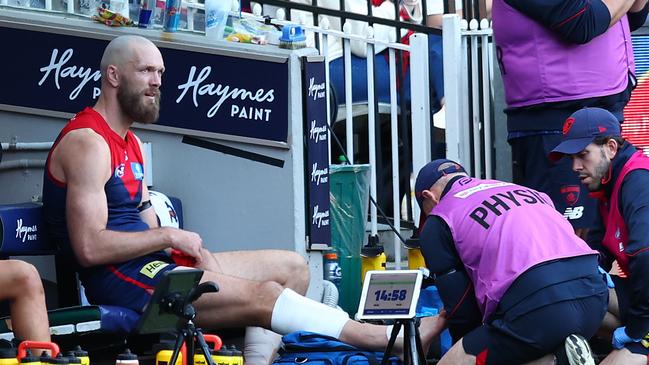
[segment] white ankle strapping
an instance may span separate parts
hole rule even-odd
[[[346,312],[328,306],[300,295],[290,289],[286,288],[282,292],[276,301],[273,309],[271,321],[271,329],[275,332],[281,334],[286,334],[300,330],[315,332],[338,338],[345,324],[350,320]]]

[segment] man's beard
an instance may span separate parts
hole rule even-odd
[[[148,124],[154,123],[159,118],[160,100],[161,92],[156,88],[155,103],[149,103],[147,98],[142,91],[135,90],[128,81],[124,80],[123,84],[118,88],[117,97],[119,104],[123,112],[131,119],[136,122]]]
[[[600,190],[602,187],[602,179],[606,178],[608,174],[611,162],[607,159],[603,149],[600,149],[600,157],[601,159],[597,166],[595,167],[594,176],[592,176],[593,181],[587,185],[588,190],[592,192]]]

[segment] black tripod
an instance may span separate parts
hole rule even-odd
[[[208,293],[218,292],[218,286],[213,282],[209,281],[201,284],[192,289],[185,298],[179,293],[172,293],[164,297],[160,303],[161,310],[166,311],[186,320],[185,324],[177,330],[177,337],[171,359],[169,365],[175,365],[181,348],[185,342],[187,351],[187,365],[194,365],[194,359],[195,343],[197,343],[204,355],[208,365],[215,365],[211,357],[211,353],[200,328],[195,327],[193,320],[196,315],[195,309],[192,304],[196,300],[203,294]]]
[[[388,344],[384,353],[381,365],[386,365],[390,354],[402,326],[404,326],[404,346],[403,348],[404,364],[421,365],[425,365],[426,363],[425,356],[421,342],[418,327],[418,318],[412,318],[410,319],[400,319],[395,321]]]

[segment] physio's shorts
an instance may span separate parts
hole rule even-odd
[[[598,328],[606,311],[607,293],[604,292],[598,295],[579,299],[568,300],[550,304],[520,315],[511,313],[517,312],[516,307],[505,313],[497,314],[495,319],[488,324],[484,324],[463,337],[463,346],[466,353],[477,357],[476,364],[492,365],[497,364],[519,364],[526,363],[552,353],[557,354],[558,364],[565,363],[564,341],[567,336],[574,333],[583,335],[586,339],[592,337]]]
[[[164,252],[160,251],[118,264],[96,267],[82,273],[82,280],[86,295],[90,303],[96,304],[113,305],[129,308],[137,312],[142,312],[144,307],[148,302],[158,281],[164,272],[174,269],[176,266]]]
[[[630,295],[631,291],[629,279],[623,278],[613,274],[611,277],[613,279],[615,286],[615,290],[617,297],[619,310],[621,318],[621,321],[625,326],[627,322],[627,315],[629,308]],[[640,343],[630,343],[625,346],[632,353],[644,355],[649,355],[649,349]]]
[[[510,139],[509,142],[512,148],[512,162],[513,182],[548,194],[558,211],[571,223],[574,228],[590,228],[594,223],[597,203],[595,199],[588,196],[588,189],[580,181],[576,172],[572,171],[572,160],[566,156],[554,164],[548,158],[548,154],[560,141],[562,134],[542,134]]]

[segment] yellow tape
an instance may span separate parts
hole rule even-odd
[[[149,263],[142,267],[140,271],[140,273],[150,278],[154,278],[160,270],[169,265],[169,264],[162,261],[160,261],[156,260]]]

